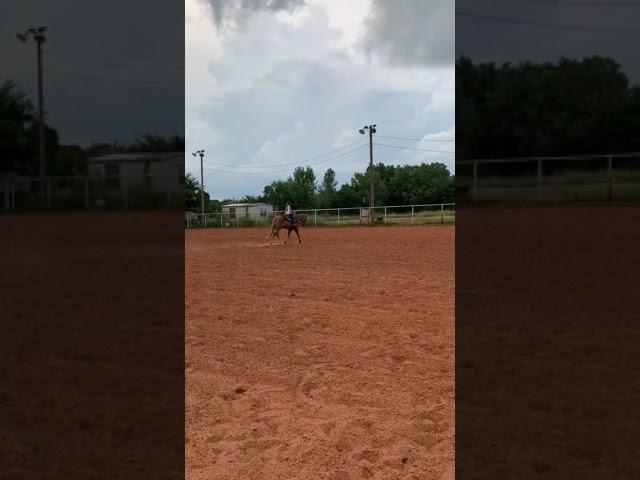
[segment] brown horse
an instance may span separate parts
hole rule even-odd
[[[280,215],[275,216],[272,222],[272,229],[267,239],[271,241],[271,245],[276,236],[282,245],[282,241],[279,236],[279,231],[282,229],[288,229],[288,236],[284,243],[285,245],[290,237],[292,230],[295,231],[300,244],[301,242],[298,227],[298,225],[305,226],[307,218],[305,214],[294,214],[295,221],[292,225],[284,215],[280,214]]]

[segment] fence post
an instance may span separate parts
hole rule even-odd
[[[441,204],[441,224],[444,224],[444,204]]]
[[[537,201],[541,201],[541,196],[542,174],[542,159],[538,158],[537,161]]]
[[[414,221],[414,207],[412,204],[411,209],[411,222],[413,225]]]
[[[317,225],[317,210],[314,210],[314,227],[318,226]]]
[[[337,211],[337,223],[339,226],[340,222],[340,208],[338,208]]]
[[[477,203],[478,192],[477,177],[477,161],[474,161],[473,164],[473,203]]]
[[[224,214],[220,213],[220,225],[222,229],[224,225],[223,222],[223,215]]]
[[[123,205],[125,210],[128,210],[128,194],[126,185],[123,182],[122,187],[122,193]]]
[[[385,205],[384,210],[384,222],[382,223],[386,224],[387,222],[387,208]]]
[[[612,182],[612,157],[613,156],[609,155],[607,160],[607,167],[608,185],[608,189],[607,200],[610,201],[612,200],[612,191],[613,187]]]
[[[46,190],[46,199],[47,209],[51,209],[51,196],[50,179],[46,178],[45,182]]]
[[[90,208],[89,201],[89,180],[87,176],[85,176],[84,181],[84,195],[85,205],[85,209],[89,209]]]

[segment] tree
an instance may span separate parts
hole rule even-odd
[[[260,196],[249,195],[245,195],[240,201],[240,203],[260,203],[264,201],[262,197]]]
[[[31,138],[30,131],[35,122],[32,104],[14,82],[4,81],[0,86],[0,171],[15,171],[22,174],[34,174],[36,157],[31,157]]]
[[[335,171],[330,168],[324,173],[323,181],[318,190],[317,201],[317,206],[320,208],[332,208],[336,200],[337,186],[337,182],[335,178]]]
[[[273,204],[276,209],[283,209],[287,202],[291,201],[296,209],[312,208],[315,204],[316,186],[316,177],[311,167],[297,167],[294,171],[292,176],[288,177],[285,181],[281,180],[273,182],[265,187],[263,193],[263,197],[266,202]]]
[[[130,145],[126,148],[128,151],[143,152],[175,152],[184,151],[185,147],[184,138],[177,135],[167,137],[153,134],[143,134],[142,138],[138,138]]]
[[[577,60],[562,58],[556,63],[523,63],[518,65],[485,63],[475,64],[468,58],[462,57],[456,63],[456,100],[457,138],[456,147],[458,158],[469,158],[527,156],[636,151],[640,144],[640,136],[637,129],[640,116],[640,105],[637,100],[637,90],[629,87],[627,78],[615,61],[609,58],[595,56]]]
[[[296,167],[293,174],[293,177],[288,179],[292,184],[292,191],[293,195],[291,199],[295,209],[313,208],[315,203],[316,185],[316,178],[312,168],[310,167]]]
[[[200,213],[202,207],[201,192],[200,184],[196,177],[191,173],[188,172],[185,176],[185,199],[184,197],[185,210]],[[217,213],[221,212],[221,202],[217,200],[211,200],[209,194],[205,191],[204,193],[205,213]]]

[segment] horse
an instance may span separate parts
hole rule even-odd
[[[288,236],[284,243],[285,245],[290,237],[292,230],[295,231],[300,244],[301,242],[298,227],[298,225],[305,226],[307,218],[305,214],[294,214],[294,224],[290,223],[288,219],[283,215],[281,214],[274,217],[272,224],[271,231],[267,239],[270,240],[272,245],[273,239],[277,236],[278,240],[282,243],[282,241],[279,236],[279,231],[282,229],[288,229]]]

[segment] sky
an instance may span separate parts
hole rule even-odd
[[[557,61],[561,56],[576,59],[596,55],[614,58],[633,84],[640,84],[640,64],[637,53],[640,40],[640,3],[636,0],[456,0],[456,55],[464,54],[477,61],[517,62],[525,60],[535,62]]]
[[[44,102],[47,123],[58,130],[61,143],[87,145],[93,142],[112,142],[127,143],[146,133],[162,135],[182,135],[184,130],[184,5],[183,0],[135,0],[55,0],[23,0],[11,2],[11,7],[3,8],[0,17],[0,58],[2,62],[0,81],[12,80],[36,105],[37,83],[36,43],[31,39],[21,44],[15,36],[33,26],[44,25],[48,27],[44,49]]]
[[[185,36],[185,106],[186,170],[200,176],[200,161],[190,153],[201,148],[205,150],[204,188],[215,198],[240,198],[245,195],[259,195],[270,182],[288,177],[297,165],[312,166],[319,182],[329,166],[334,170],[339,184],[349,181],[355,171],[365,171],[369,161],[368,139],[357,131],[365,125],[376,124],[374,163],[411,164],[442,162],[453,172],[455,143],[454,74],[455,39],[453,2],[446,0],[349,0],[186,0]]]

